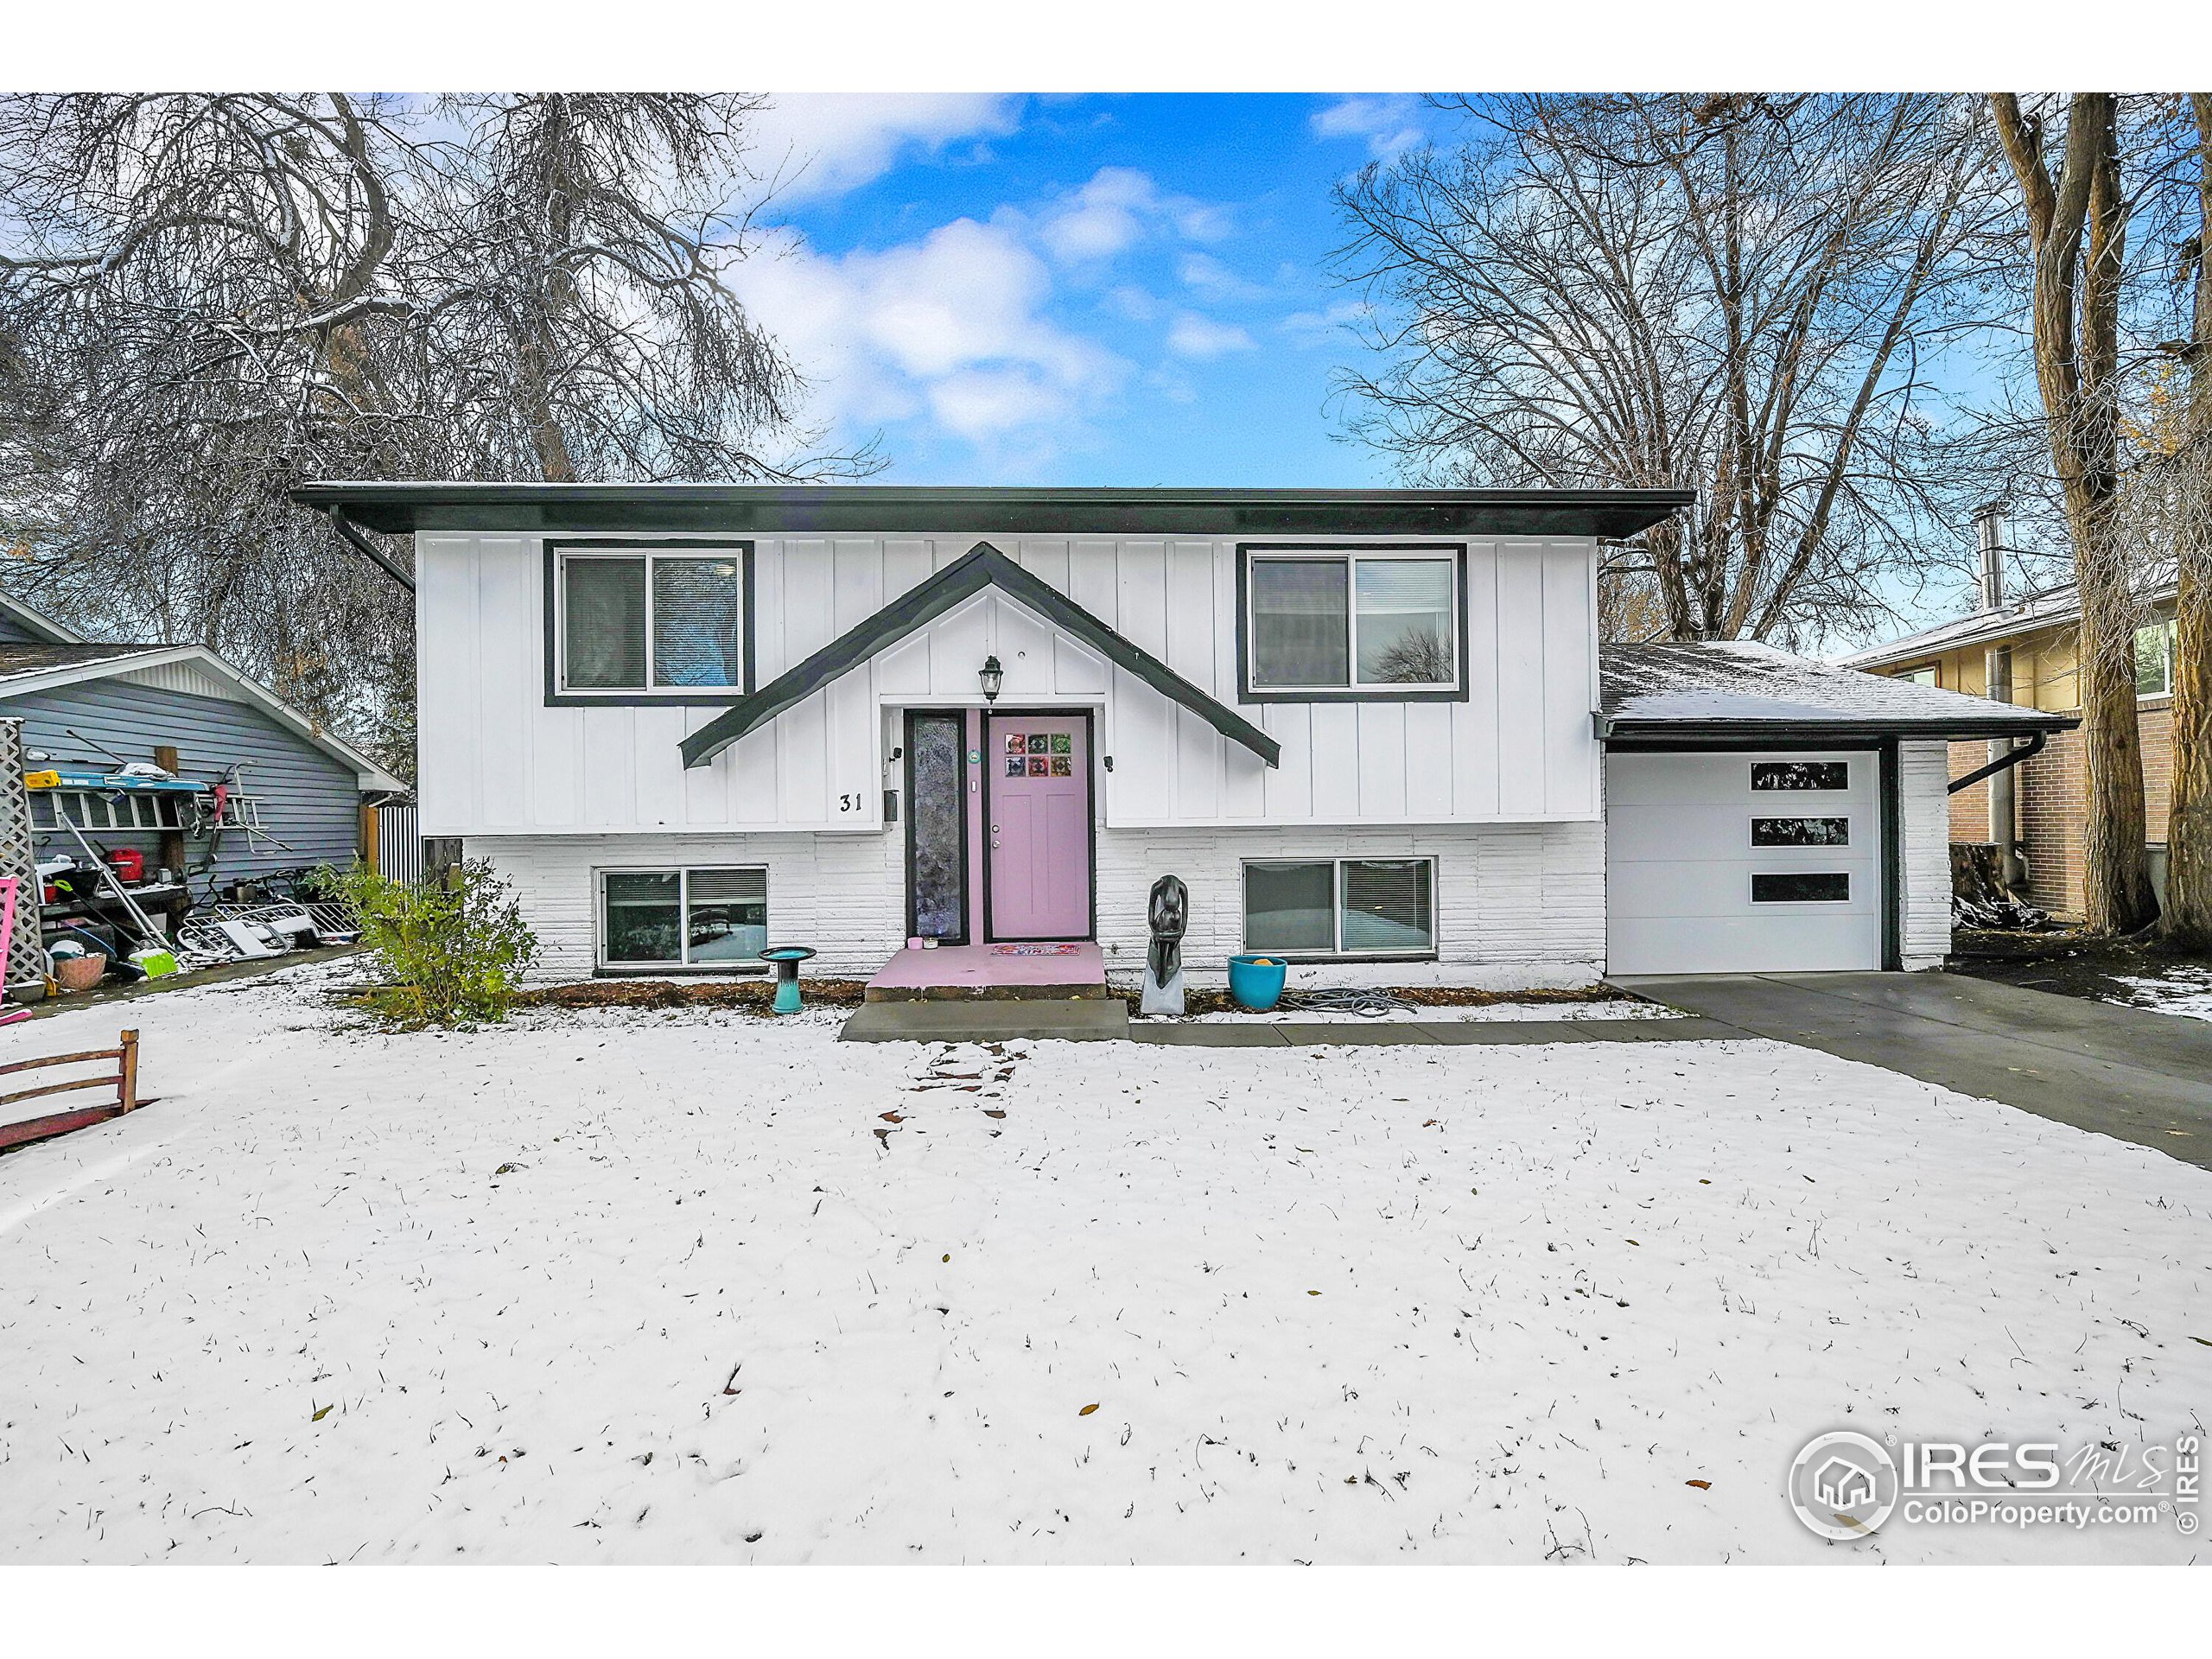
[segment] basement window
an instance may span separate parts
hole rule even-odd
[[[1303,958],[1330,957],[1427,957],[1435,954],[1435,881],[1433,859],[1256,861],[1244,864],[1244,949]]]
[[[686,692],[743,692],[747,683],[747,550],[563,550],[555,556],[552,602],[556,635],[557,693],[584,697],[677,696]]]
[[[600,963],[602,968],[631,970],[756,967],[760,951],[766,947],[766,870],[760,867],[728,868],[605,871],[600,876]]]

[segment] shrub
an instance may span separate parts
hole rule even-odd
[[[486,861],[468,861],[452,868],[443,882],[415,887],[392,882],[359,864],[342,877],[343,891],[362,917],[362,940],[377,954],[387,982],[367,999],[378,1012],[407,1025],[452,1026],[505,1020],[539,950],[537,939],[524,923],[510,886]]]

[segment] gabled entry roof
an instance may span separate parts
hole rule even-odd
[[[1270,767],[1280,764],[1280,744],[1263,731],[985,541],[753,694],[740,700],[681,743],[685,767],[700,766],[747,734],[988,587],[995,587],[1259,755]]]

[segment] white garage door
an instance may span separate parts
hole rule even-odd
[[[1881,966],[1880,815],[1878,758],[1871,750],[1827,753],[1612,753],[1606,760],[1609,969],[1617,974],[1874,969]]]

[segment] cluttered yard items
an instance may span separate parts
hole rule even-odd
[[[151,1103],[138,1096],[138,1032],[124,1030],[115,1048],[79,1052],[0,1064],[0,1151],[51,1137],[124,1115]],[[115,1099],[28,1118],[13,1118],[24,1101],[94,1090],[113,1090]],[[114,1070],[16,1089],[8,1087],[7,1080],[35,1071],[114,1062]]]
[[[99,765],[22,753],[18,722],[0,720],[0,830],[6,841],[4,864],[22,880],[7,982],[10,994],[25,1001],[51,991],[89,989],[110,979],[158,978],[188,969],[263,957],[358,938],[359,918],[328,871],[305,867],[256,877],[224,880],[216,862],[226,836],[243,836],[257,848],[291,850],[267,825],[235,765],[213,782],[180,776],[174,751],[158,749],[152,760],[131,760],[86,738],[102,757]],[[152,849],[118,842],[152,838]]]

